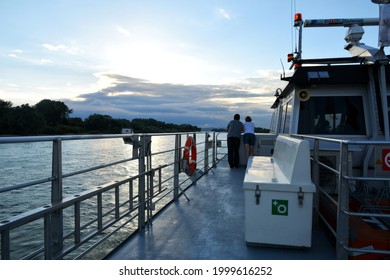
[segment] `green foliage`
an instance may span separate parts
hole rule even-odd
[[[72,112],[72,110],[67,107],[63,102],[59,101],[54,101],[46,99],[45,99],[37,103],[34,107],[34,109],[44,117],[46,121],[49,126],[54,126],[58,125],[65,124],[67,119]]]
[[[32,135],[39,134],[42,128],[46,127],[46,122],[43,116],[38,112],[37,112],[31,107],[27,104],[23,104],[25,105],[18,106],[9,111],[8,118],[6,118],[8,130],[10,134],[18,134],[18,132],[23,131],[23,134],[28,135]]]
[[[255,133],[268,133],[271,131],[269,129],[258,127],[255,128]]]
[[[176,125],[158,121],[153,119],[133,119],[132,121],[125,119],[115,119],[108,115],[95,114],[91,115],[84,120],[80,118],[72,118],[68,116],[74,111],[68,108],[62,101],[54,101],[46,99],[41,101],[32,107],[28,104],[24,104],[20,106],[14,107],[12,103],[8,101],[4,101],[0,99],[0,135],[50,135],[73,134],[120,134],[123,128],[132,128],[135,133],[179,132],[188,131],[200,131],[200,128],[187,124]]]
[[[133,119],[129,125],[133,130],[134,132],[139,133],[150,133],[171,132],[196,131],[200,131],[200,128],[197,127],[192,125],[187,124],[183,124],[179,125],[158,121],[154,119],[148,118],[150,119]]]

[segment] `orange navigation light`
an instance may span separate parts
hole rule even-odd
[[[291,53],[287,55],[287,61],[290,62],[294,59],[294,57],[292,53]]]
[[[294,17],[294,21],[302,21],[302,14],[300,13],[296,13]]]
[[[300,13],[296,13],[294,16],[294,25],[295,27],[300,25],[302,22],[302,14]]]

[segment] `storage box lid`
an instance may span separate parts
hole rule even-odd
[[[301,182],[298,184],[291,184],[289,181],[280,169],[277,164],[274,163],[271,157],[252,157],[249,158],[243,186],[245,190],[255,190],[257,186],[261,190],[277,191],[290,192],[298,192],[301,188],[303,192],[315,192],[315,185],[309,180],[306,182]]]

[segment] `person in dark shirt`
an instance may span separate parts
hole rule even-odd
[[[242,122],[240,122],[240,115],[235,113],[234,118],[234,119],[230,121],[227,127],[227,135],[228,157],[228,161],[231,168],[238,168],[239,166],[239,151],[241,135],[244,129]]]

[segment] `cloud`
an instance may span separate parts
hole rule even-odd
[[[131,35],[130,31],[129,31],[126,29],[118,25],[117,24],[116,29],[119,33],[128,37],[132,36]]]
[[[53,62],[53,60],[49,59],[42,59],[38,62],[43,65],[48,64],[54,63]]]
[[[16,49],[11,51],[6,55],[10,56],[8,57],[19,58],[22,53],[23,55],[24,51],[20,49]]]
[[[55,45],[45,43],[41,45],[43,46],[42,47],[50,51],[57,52],[64,52],[70,54],[75,55],[81,52],[81,51],[78,47],[74,46],[69,46],[61,44]]]
[[[217,11],[218,15],[223,17],[225,19],[229,20],[231,19],[231,15],[224,9],[220,8]]]
[[[109,115],[115,118],[124,118],[130,120],[134,118],[152,118],[171,123],[182,124],[186,123],[203,127],[224,127],[236,112],[245,115],[250,114],[257,126],[268,128],[272,112],[270,108],[274,100],[273,94],[277,87],[267,91],[263,91],[266,81],[262,78],[245,78],[240,83],[221,85],[190,85],[167,83],[155,83],[150,81],[127,76],[109,73],[99,74],[100,79],[105,80],[106,87],[91,93],[82,94],[71,100],[64,100],[65,104],[74,111],[74,116],[85,117],[95,113]],[[269,81],[276,82],[277,78],[274,77],[274,81],[268,77]]]

